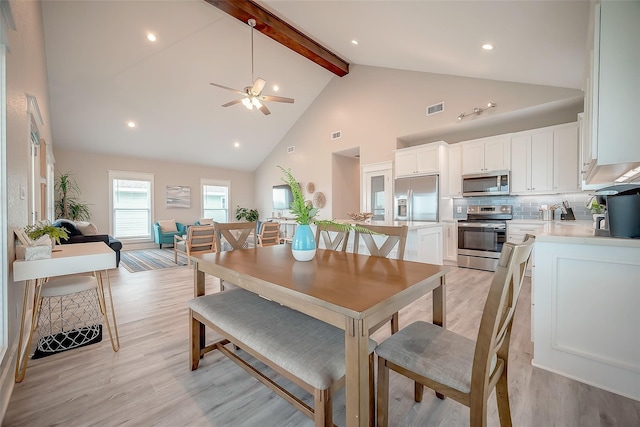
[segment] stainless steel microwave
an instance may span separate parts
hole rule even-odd
[[[509,184],[510,178],[509,171],[503,170],[477,174],[462,175],[462,196],[483,196],[504,195],[508,195],[510,190]]]

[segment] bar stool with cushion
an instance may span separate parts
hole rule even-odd
[[[397,247],[396,258],[403,261],[405,251],[408,229],[407,225],[399,226],[383,226],[359,224],[360,227],[365,228],[376,234],[363,233],[356,230],[354,242],[354,251],[357,255],[360,251],[359,245],[361,237],[371,257],[372,256],[387,258],[391,255],[393,249]],[[370,332],[376,331],[391,319],[391,334],[397,333],[399,326],[399,316],[396,311],[390,318],[385,320],[370,328]]]
[[[502,426],[511,426],[507,379],[507,369],[510,338],[513,316],[533,243],[533,238],[519,244],[505,243],[498,263],[484,308],[476,342],[436,325],[420,321],[413,323],[387,339],[376,348],[378,359],[378,371],[377,426],[384,427],[388,426],[389,368],[415,381],[415,402],[421,402],[424,385],[434,390],[440,398],[448,396],[470,408],[470,426],[487,426],[487,401],[495,386],[500,422]]]

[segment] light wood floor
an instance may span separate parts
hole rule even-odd
[[[122,268],[110,272],[119,325],[122,348],[118,353],[112,352],[107,336],[101,343],[30,362],[25,381],[16,385],[3,424],[7,426],[34,426],[51,425],[74,426],[253,426],[313,426],[311,421],[227,359],[215,353],[205,356],[196,372],[189,371],[188,344],[188,313],[185,302],[192,297],[193,271],[184,266],[148,272],[129,273]],[[530,366],[532,347],[530,340],[530,286],[527,280],[521,295],[514,326],[509,367],[511,402],[514,426],[640,426],[640,403]],[[391,377],[390,426],[468,426],[468,409],[450,399],[441,401],[426,391],[423,403],[415,404],[412,398],[412,383],[392,372]],[[454,269],[447,276],[448,328],[474,339],[492,275],[486,272],[466,269]],[[431,320],[430,297],[424,297],[400,313],[401,327],[416,318]],[[344,425],[344,393],[339,393],[334,402],[334,412],[337,424]],[[492,396],[489,407],[490,426],[498,425],[495,400]],[[218,291],[217,279],[208,278],[207,292]],[[373,337],[380,342],[389,332],[385,326]]]

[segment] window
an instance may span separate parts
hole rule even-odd
[[[113,171],[109,171],[110,189],[110,206],[111,216],[110,227],[115,238],[135,240],[151,240],[152,236],[153,200],[153,174]]]
[[[202,195],[202,218],[211,218],[215,221],[220,222],[229,222],[228,206],[229,196],[230,182],[228,181],[201,179]]]

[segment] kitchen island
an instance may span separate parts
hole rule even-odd
[[[532,336],[534,343],[533,365],[640,401],[640,239],[596,237],[588,222],[562,223],[549,222],[540,229],[536,236],[532,282]]]
[[[408,229],[408,233],[405,251],[405,260],[439,265],[443,265],[443,238],[442,223],[437,222],[407,221],[371,221],[369,225],[390,226],[398,226],[407,225]],[[346,250],[353,251],[353,232]],[[365,246],[361,243],[359,247],[360,253],[368,253]],[[356,222],[349,220],[336,220],[344,223],[356,224]],[[397,250],[391,252],[390,257],[395,258]]]

